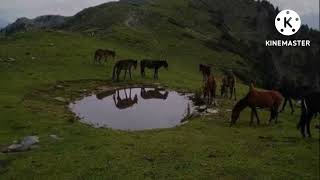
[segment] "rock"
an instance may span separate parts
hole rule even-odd
[[[54,46],[54,43],[49,43],[49,46],[52,46],[50,47]]]
[[[51,137],[53,139],[57,140],[61,140],[61,138],[54,134],[52,134],[48,136]]]
[[[37,58],[35,57],[31,57],[32,60],[35,60]]]
[[[54,86],[58,89],[63,89],[65,87],[61,85],[59,85]]]
[[[205,105],[201,106],[200,106],[196,108],[198,112],[204,112],[207,108],[207,106]]]
[[[219,113],[219,110],[217,109],[207,109],[206,112],[211,114],[215,114]]]
[[[8,60],[9,62],[13,62],[17,60],[16,59],[9,57]]]
[[[65,98],[61,97],[57,97],[53,99],[62,103],[66,103],[67,101]]]
[[[145,155],[142,157],[146,160],[151,162],[155,160],[151,157],[147,155]]]
[[[18,152],[28,151],[29,150],[34,148],[36,144],[38,144],[40,141],[38,136],[26,136],[28,137],[24,137],[19,143],[15,143],[2,150],[3,153]]]

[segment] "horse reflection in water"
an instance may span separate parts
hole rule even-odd
[[[123,90],[125,95],[125,98],[121,98],[120,94],[120,90],[117,90],[115,94],[113,96],[114,103],[117,108],[120,109],[126,109],[131,107],[135,105],[136,104],[138,104],[138,97],[136,94],[132,99],[131,87],[129,90],[129,95],[128,97],[127,90],[128,89],[125,89]]]
[[[164,94],[160,92],[160,89],[156,88],[155,88],[152,90],[146,90],[145,88],[141,88],[141,97],[144,99],[161,99],[166,100],[168,97],[169,92],[167,91],[166,90]]]

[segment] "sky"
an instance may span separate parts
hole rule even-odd
[[[0,21],[4,21],[3,20],[11,22],[15,21],[18,17],[24,17],[33,18],[41,15],[45,15],[49,14],[69,16],[73,15],[85,8],[112,1],[113,0],[0,0]],[[302,18],[303,23],[308,25],[314,28],[319,28],[319,0],[268,0],[276,6],[279,6],[280,9],[291,9],[296,11]]]

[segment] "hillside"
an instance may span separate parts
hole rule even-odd
[[[320,33],[303,26],[301,31],[291,38],[298,39],[310,39],[312,42],[312,50],[299,48],[282,48],[281,52],[274,48],[265,48],[264,45],[266,39],[277,39],[282,38],[274,27],[274,18],[279,11],[271,4],[265,1],[241,0],[226,0],[222,1],[216,0],[179,0],[175,1],[163,0],[120,0],[122,1],[108,3],[85,9],[72,17],[59,19],[59,23],[28,23],[32,30],[36,27],[46,29],[51,28],[63,30],[80,32],[92,36],[98,36],[125,44],[130,43],[130,47],[134,47],[140,49],[152,49],[153,53],[162,54],[170,53],[169,51],[179,51],[178,49],[186,48],[185,51],[190,51],[187,47],[189,43],[193,46],[201,47],[217,53],[224,52],[240,55],[241,59],[235,62],[233,59],[233,64],[246,65],[245,69],[235,69],[238,76],[244,80],[249,80],[248,72],[258,75],[257,81],[262,85],[270,87],[284,76],[288,76],[293,79],[304,81],[304,76],[308,79],[319,79],[319,70],[313,68],[315,64],[319,64],[319,49]],[[221,62],[219,64],[215,64],[218,69],[223,71],[227,68],[233,68],[225,63]],[[199,60],[194,60],[198,62],[211,60],[203,57],[199,53]],[[8,28],[11,33],[14,24],[19,24],[19,20]],[[320,82],[308,82],[308,84],[315,84],[319,86]],[[38,22],[36,19],[31,22]],[[311,59],[306,62],[305,59]]]

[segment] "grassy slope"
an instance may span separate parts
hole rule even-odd
[[[313,132],[315,138],[303,141],[295,127],[298,116],[291,116],[286,113],[280,116],[281,124],[272,126],[262,125],[256,128],[248,127],[249,113],[245,111],[237,127],[228,128],[229,113],[195,119],[186,125],[172,129],[130,133],[103,129],[95,129],[74,121],[70,114],[62,105],[52,101],[52,97],[61,96],[72,98],[76,95],[77,90],[85,88],[89,89],[102,84],[111,84],[105,79],[110,79],[111,62],[104,67],[95,66],[91,63],[92,57],[92,52],[99,47],[115,48],[121,58],[133,57],[139,59],[147,56],[154,57],[160,56],[158,51],[145,52],[138,47],[127,42],[88,38],[80,35],[61,33],[37,33],[17,34],[7,39],[0,39],[0,57],[15,57],[17,61],[9,64],[0,62],[0,144],[9,144],[14,140],[27,135],[36,134],[41,138],[40,148],[29,152],[14,154],[0,154],[0,179],[69,179],[73,178],[84,179],[143,179],[205,179],[216,177],[231,179],[259,179],[264,178],[269,179],[317,179],[319,175],[319,133]],[[231,54],[213,52],[189,42],[181,44],[166,55],[170,63],[169,72],[161,71],[160,76],[160,82],[174,88],[195,90],[200,86],[201,78],[197,70],[198,51],[201,51],[205,61],[218,65],[231,63],[234,59],[239,58]],[[55,90],[51,87],[59,80],[80,80],[99,79],[104,81],[78,81],[67,83],[66,90]],[[224,99],[221,103],[221,109],[230,109],[233,102]],[[49,134],[57,134],[65,139],[57,143],[49,138]],[[238,86],[242,97],[248,88],[243,85]],[[262,119],[267,119],[269,114],[260,112]],[[122,29],[119,33],[125,38],[126,30]],[[135,78],[137,82],[142,81],[136,72]],[[177,53],[181,46],[186,50]],[[269,137],[263,140],[258,136]],[[32,61],[31,56],[37,57]],[[30,52],[30,56],[24,54]],[[53,47],[48,45],[54,43]]]

